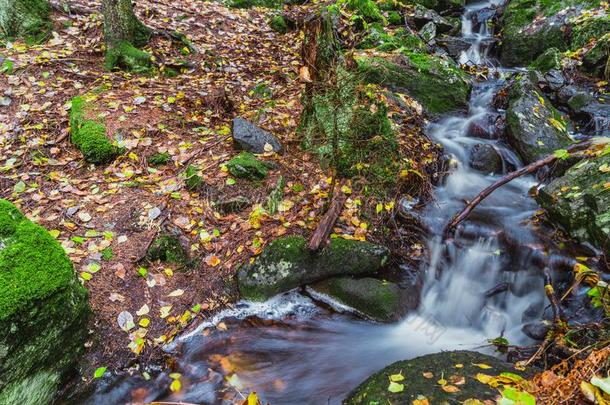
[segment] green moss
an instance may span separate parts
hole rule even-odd
[[[4,39],[11,40],[17,38],[22,38],[28,43],[38,43],[43,41],[49,34],[52,28],[52,24],[49,17],[50,9],[46,0],[0,0],[0,40]]]
[[[0,200],[0,241],[4,246],[0,251],[0,285],[2,289],[0,293],[0,321],[5,319],[20,311],[25,310],[31,301],[44,299],[69,282],[73,276],[72,265],[59,244],[42,228],[30,222],[11,204],[5,200]]]
[[[203,183],[203,179],[198,175],[198,167],[194,165],[189,165],[185,173],[185,183],[188,189],[192,191],[197,191],[201,187]]]
[[[393,10],[388,12],[387,22],[391,25],[402,25],[404,24],[404,20],[402,16],[401,16],[399,12]]]
[[[147,163],[151,166],[160,166],[168,164],[171,160],[171,156],[168,152],[164,152],[162,153],[156,153],[152,155],[147,158]]]
[[[288,32],[288,26],[283,16],[281,15],[275,15],[270,19],[269,23],[270,27],[275,31],[282,34]]]
[[[267,164],[257,159],[255,155],[250,152],[244,151],[227,162],[226,166],[230,174],[238,178],[244,178],[250,180],[262,180],[267,176],[269,168]]]
[[[146,258],[150,261],[158,261],[175,264],[181,266],[190,266],[192,263],[186,251],[177,237],[173,235],[165,234],[156,238],[148,250]]]
[[[530,69],[537,70],[544,73],[554,69],[561,69],[561,62],[563,54],[556,48],[550,48],[534,60],[530,66]]]
[[[91,107],[84,96],[78,96],[72,99],[70,115],[71,140],[82,153],[86,161],[91,163],[98,164],[108,163],[116,157],[119,151],[110,141],[106,135],[106,129],[103,123],[86,117],[87,113]]]
[[[227,5],[230,7],[243,9],[255,7],[273,8],[277,8],[281,7],[284,1],[280,0],[228,0]]]
[[[107,247],[103,249],[101,253],[102,255],[102,260],[106,261],[110,261],[114,257],[114,253],[112,248],[111,247]]]
[[[605,15],[605,16],[589,18],[582,22],[575,24],[575,25],[572,31],[572,38],[571,49],[575,50],[583,47],[587,45],[591,39],[598,39],[602,37],[610,31],[610,16]]]
[[[606,79],[610,78],[610,66],[609,62],[610,54],[610,32],[598,40],[592,48],[586,52],[583,58],[583,62],[580,68],[584,72],[600,78],[604,78]]]
[[[385,19],[375,1],[371,0],[347,0],[346,4],[349,9],[353,11],[367,22],[385,22]]]
[[[104,66],[106,70],[110,70],[117,68],[135,72],[136,73],[144,73],[149,72],[152,66],[152,60],[150,54],[135,47],[130,43],[125,41],[121,41],[107,48]]]
[[[393,32],[386,32],[381,24],[376,23],[369,26],[369,32],[358,46],[361,49],[366,49],[375,48],[383,52],[387,52],[402,48],[406,50],[421,51],[426,51],[426,45],[418,36],[411,34],[405,29],[401,28]]]
[[[391,122],[387,117],[387,107],[381,102],[370,98],[355,74],[339,68],[337,72],[337,87],[312,96],[308,106],[301,118],[299,132],[304,138],[304,147],[316,151],[322,164],[335,166],[341,176],[349,177],[361,175],[368,179],[370,187],[380,192],[388,186],[395,184],[400,165],[400,159],[396,137]],[[337,143],[337,156],[333,156],[333,138]]]
[[[393,90],[404,90],[421,103],[431,113],[443,113],[453,110],[466,108],[470,89],[469,77],[451,61],[419,52],[405,51],[403,56],[392,61],[387,59],[376,57],[361,57],[357,59],[359,69],[366,81],[386,86]]]

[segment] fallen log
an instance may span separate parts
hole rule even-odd
[[[452,219],[446,226],[443,233],[445,239],[447,239],[450,232],[454,231],[458,224],[467,218],[474,209],[478,205],[495,190],[507,183],[517,178],[534,172],[541,168],[554,163],[563,158],[552,154],[510,173],[499,179],[479,193],[473,200],[469,202],[463,210],[452,218]],[[585,141],[571,145],[567,149],[568,155],[585,150],[592,145],[592,141]]]
[[[329,208],[310,238],[308,245],[308,249],[311,251],[316,251],[325,244],[334,226],[340,215],[347,198],[345,194],[339,190],[338,191],[332,201]]]

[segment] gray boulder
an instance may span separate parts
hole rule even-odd
[[[454,59],[459,58],[462,52],[466,51],[470,48],[471,44],[468,40],[460,37],[450,36],[444,36],[436,39],[436,43],[441,47],[446,50],[449,55]]]
[[[415,5],[414,9],[410,17],[414,23],[417,28],[420,29],[430,22],[434,23],[438,32],[443,33],[450,31],[454,28],[454,24],[449,20],[439,15],[436,11],[432,10],[420,5]]]
[[[240,148],[253,153],[262,153],[267,152],[264,145],[268,144],[271,146],[273,151],[278,153],[282,151],[282,147],[280,143],[274,135],[256,126],[250,122],[239,117],[238,117],[233,120],[232,134],[234,141],[238,146]]]
[[[506,135],[508,141],[518,153],[525,163],[532,163],[545,155],[568,146],[571,142],[567,132],[567,124],[561,115],[539,91],[532,81],[526,74],[516,79],[509,92],[509,104],[506,115]]]
[[[610,180],[610,155],[584,160],[571,168],[561,177],[556,179],[546,186],[540,189],[536,199],[545,210],[550,220],[561,225],[572,237],[582,242],[589,242],[606,252],[610,252],[610,190],[606,187]]]
[[[237,274],[238,287],[242,297],[251,300],[264,300],[279,293],[335,276],[372,274],[382,268],[389,256],[389,252],[387,248],[369,243],[351,240],[339,239],[331,239],[330,244],[319,252],[312,252],[307,249],[307,242],[302,236],[289,236],[277,239],[270,243],[263,252],[254,262],[242,265]]]

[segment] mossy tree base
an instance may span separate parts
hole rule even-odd
[[[86,326],[90,312],[87,301],[87,292],[76,279],[71,263],[62,248],[44,229],[28,220],[9,202],[0,199],[0,379],[0,404],[50,404],[82,352],[87,334]]]
[[[49,17],[50,8],[46,0],[0,0],[0,40],[10,40],[18,38],[22,38],[29,43],[38,43],[44,40],[49,34],[52,28],[52,24]]]
[[[106,70],[118,69],[135,72],[136,73],[147,73],[152,67],[152,58],[150,54],[135,47],[130,43],[125,41],[122,41],[109,47],[106,53],[104,66]]]

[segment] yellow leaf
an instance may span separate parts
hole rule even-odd
[[[258,400],[256,392],[252,392],[248,395],[247,400],[247,405],[256,405],[258,404]]]
[[[473,365],[482,369],[488,369],[492,368],[492,367],[486,364],[482,363],[474,363]]]
[[[220,260],[216,255],[211,255],[207,257],[206,258],[206,264],[212,267],[215,267],[219,265],[221,261]]]
[[[389,376],[390,380],[390,381],[397,382],[403,381],[406,378],[401,374],[403,373],[398,373],[400,374],[394,374]]]
[[[176,392],[180,391],[181,387],[181,384],[179,379],[174,379],[170,385],[170,389],[172,392]]]
[[[184,294],[184,290],[180,289],[176,289],[168,294],[168,297],[178,297],[183,295]]]
[[[150,319],[148,318],[142,318],[141,320],[140,318],[139,324],[141,327],[146,328],[150,323]]]

